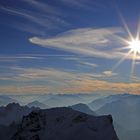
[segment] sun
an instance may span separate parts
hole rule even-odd
[[[128,41],[128,45],[130,45],[128,47],[130,48],[131,52],[135,53],[137,53],[135,54],[140,53],[140,40],[138,39],[133,39],[130,41]]]
[[[122,53],[122,58],[116,63],[112,69],[113,72],[123,61],[127,59],[128,60],[132,60],[131,69],[130,76],[130,80],[132,83],[133,77],[135,74],[135,68],[136,62],[139,62],[140,60],[140,21],[138,22],[138,26],[135,37],[130,30],[122,15],[121,14],[120,12],[120,17],[122,21],[124,28],[128,36],[127,39],[122,37],[119,37],[119,39],[124,43],[122,44],[126,44],[121,47],[121,48],[118,49],[121,50],[122,50],[123,54]],[[127,52],[125,51],[124,53],[124,50],[128,50]]]
[[[137,30],[136,36],[133,36],[133,35],[130,31],[126,23],[124,21],[124,25],[126,32],[127,30],[128,35],[127,39],[122,37],[120,37],[121,41],[122,41],[126,44],[121,48],[119,49],[122,50],[128,50],[128,52],[125,51],[125,53],[123,57],[118,61],[112,69],[112,71],[114,70],[126,59],[132,60],[131,68],[130,77],[130,81],[132,82],[134,74],[135,74],[135,69],[136,61],[140,60],[140,22]]]

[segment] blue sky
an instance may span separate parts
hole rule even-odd
[[[136,0],[128,0],[126,1],[118,0],[72,0],[17,0],[19,1],[12,0],[0,1],[0,54],[0,94],[19,94],[42,93],[121,93],[126,92],[135,93],[139,93],[140,81],[140,76],[139,72],[140,66],[140,55],[137,56],[133,70],[132,69],[133,53],[126,56],[129,50],[126,50],[121,49],[128,45],[122,38],[129,40],[129,35],[124,25],[124,21],[126,23],[134,37],[135,37],[138,27],[140,15],[140,8],[139,10],[140,1]],[[120,61],[125,57],[124,61],[121,64]]]

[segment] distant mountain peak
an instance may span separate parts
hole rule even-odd
[[[5,125],[7,126],[14,122],[14,121],[19,122],[23,116],[28,114],[34,110],[38,109],[39,108],[32,107],[30,108],[26,106],[20,106],[20,104],[16,103],[11,103],[6,106],[4,106],[0,107],[0,123],[1,125]]]
[[[46,109],[50,107],[48,106],[47,105],[36,100],[32,102],[27,104],[28,107],[39,107],[41,109]]]
[[[83,103],[79,103],[71,106],[69,106],[73,109],[84,113],[95,116],[98,115],[88,107],[89,106]]]

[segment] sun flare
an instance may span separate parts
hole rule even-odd
[[[131,49],[131,52],[138,53],[140,53],[140,40],[138,39],[134,39],[130,41],[128,41],[129,48]]]
[[[112,69],[112,71],[114,70],[126,59],[132,60],[131,69],[130,76],[130,80],[132,83],[133,77],[135,74],[135,68],[136,62],[139,62],[140,60],[140,21],[138,24],[138,28],[136,32],[136,33],[135,37],[131,32],[125,21],[123,17],[121,15],[122,22],[124,26],[124,28],[128,35],[127,39],[122,37],[120,37],[121,41],[124,41],[122,42],[126,44],[121,48],[119,49],[122,50],[127,50],[129,51],[125,52],[127,54],[124,54],[124,55],[115,65]]]

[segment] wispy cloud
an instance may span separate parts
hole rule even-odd
[[[100,73],[94,73],[90,74],[92,73],[86,74],[89,76],[93,78],[94,79],[101,79],[99,80],[104,79],[108,79],[109,81],[109,78],[114,77],[118,75],[118,73],[115,73],[111,71],[104,71]]]
[[[118,74],[111,71],[104,71],[103,73],[104,75],[109,77],[114,76],[116,76]]]
[[[19,3],[28,6],[21,7],[17,7],[9,5],[1,5],[0,8],[1,11],[11,15],[24,18],[26,25],[19,21],[13,21],[14,23],[15,24],[11,25],[20,30],[38,35],[44,36],[45,35],[49,35],[45,32],[52,30],[54,31],[54,29],[59,31],[59,29],[64,29],[64,27],[69,28],[73,27],[73,21],[71,21],[66,17],[70,16],[71,17],[70,13],[73,9],[75,6],[77,10],[78,6],[80,11],[81,7],[83,11],[85,9],[93,11],[99,9],[97,10],[104,8],[105,6],[100,3],[95,2],[87,0],[60,0],[58,5],[57,6],[54,4],[46,1],[30,0],[20,0],[16,3]],[[71,9],[67,10],[65,8],[62,8],[62,6],[64,7],[64,3],[65,5],[65,7],[69,7]],[[56,4],[57,2],[57,0],[56,0]]]
[[[106,92],[111,93],[124,93],[124,92],[136,94],[140,94],[140,90],[139,88],[140,84],[138,83],[129,83],[115,82],[111,82],[100,80],[84,80],[82,81],[77,81],[77,85],[78,84],[80,85],[78,86],[80,91],[87,92],[85,91],[94,92],[102,92],[102,91],[106,93]]]
[[[61,19],[58,17],[56,17],[52,15],[46,15],[45,13],[41,14],[40,14],[36,12],[31,11],[26,9],[18,9],[7,7],[5,7],[1,6],[0,9],[4,11],[17,16],[23,17],[28,20],[40,26],[48,28],[56,28],[54,27],[60,25],[58,24],[68,25],[68,23],[67,23],[62,19]]]
[[[68,56],[63,58],[63,59],[68,61],[72,61],[76,62],[78,66],[82,66],[86,67],[97,68],[99,65],[94,62],[89,61],[89,57],[88,60],[86,57],[82,57],[73,55],[72,56]]]
[[[43,58],[41,56],[37,57],[39,56],[25,55],[16,55],[12,56],[14,55],[9,56],[5,55],[0,55],[0,62],[13,62],[21,60],[38,60]]]
[[[69,70],[49,68],[30,68],[16,67],[8,66],[10,67],[6,67],[6,71],[5,72],[5,68],[1,69],[0,79],[2,80],[6,80],[17,81],[23,83],[21,82],[32,81],[39,81],[37,80],[46,81],[51,83],[55,83],[55,85],[64,85],[66,84],[71,85],[75,81],[87,79],[95,79],[97,80],[99,78],[104,79],[102,78],[111,77],[116,75],[118,75],[109,71],[104,72],[100,73],[93,73],[82,72],[74,70]]]
[[[127,49],[124,53],[124,51],[122,48],[126,45],[128,45],[120,39],[121,37],[117,34],[124,34],[124,30],[120,28],[115,27],[113,28],[101,28],[97,29],[91,28],[85,28],[70,30],[60,34],[51,38],[45,38],[47,39],[37,37],[33,37],[29,39],[30,42],[37,45],[44,47],[49,47],[67,51],[74,53],[83,55],[88,56],[103,58],[114,59],[120,59],[124,57],[126,58],[124,59],[133,59],[133,54],[129,54],[127,57],[128,51]],[[140,59],[140,57],[137,57],[137,59]]]
[[[95,1],[85,0],[60,0],[61,2],[69,6],[75,6],[77,8],[82,8],[86,10],[91,10],[94,11],[92,10],[96,11],[101,8],[106,8],[106,6],[101,3],[96,1],[95,3]],[[93,8],[94,6],[94,10]]]
[[[140,83],[140,79],[139,76],[133,75],[131,77],[131,81],[136,83]]]
[[[95,68],[99,66],[98,65],[94,63],[82,61],[80,59],[79,63],[82,65],[91,67]]]
[[[36,8],[42,12],[43,10],[46,14],[47,13],[58,15],[61,15],[61,13],[57,8],[50,5],[45,2],[43,2],[35,0],[21,0],[21,1],[26,3],[33,7],[34,8]]]
[[[12,84],[8,85],[4,85],[4,84],[0,86],[0,92],[3,93],[17,93],[21,94],[30,93],[60,93],[84,93],[101,92],[105,92],[112,93],[110,92],[120,93],[124,92],[135,93],[139,94],[140,92],[139,88],[140,84],[136,82],[132,83],[123,82],[119,82],[107,81],[110,79],[115,76],[119,76],[117,74],[110,71],[104,71],[100,73],[79,72],[74,70],[66,70],[50,68],[32,68],[14,67],[10,67],[8,71],[8,68],[7,71],[1,72],[0,78],[1,82],[4,81],[13,81]],[[33,83],[36,82],[38,83]]]
[[[51,91],[48,87],[42,86],[4,86],[0,87],[0,92],[3,93],[7,93],[18,94],[16,93],[21,94],[38,93],[49,93]]]
[[[72,85],[66,86],[62,86],[56,87],[40,85],[34,85],[28,86],[30,85],[14,86],[0,86],[0,92],[3,93],[16,93],[20,94],[37,93],[91,93],[96,92],[113,93],[125,93],[140,94],[140,88],[139,90],[140,84],[138,83],[123,83],[119,82],[115,83],[116,82],[110,82],[98,80],[85,80],[87,79],[83,80],[75,81],[73,87]]]
[[[46,32],[44,31],[54,29],[58,29],[61,27],[66,27],[70,25],[63,17],[63,13],[61,13],[59,9],[44,2],[42,2],[34,0],[22,0],[18,2],[23,2],[27,4],[27,7],[21,8],[20,7],[16,8],[14,7],[1,5],[0,8],[1,11],[11,15],[21,17],[25,19],[26,23],[26,25],[21,22],[21,23],[17,21],[13,21],[15,22],[13,26],[18,29],[24,31],[37,34],[40,35],[45,35]],[[31,10],[29,7],[28,9],[28,5],[32,7],[35,10]],[[18,23],[18,27],[17,25]],[[20,25],[22,26],[19,26]]]
[[[115,43],[115,40],[117,40],[116,34],[118,33],[122,33],[123,31],[119,28],[103,28],[99,29],[89,28],[84,28],[80,29],[77,29],[68,31],[58,35],[52,38],[45,39],[37,37],[33,37],[29,39],[30,42],[44,47],[49,47],[49,46],[53,47],[57,49],[61,49],[63,50],[88,56],[93,56],[97,57],[113,59],[118,58],[122,58],[120,57],[124,56],[124,53],[118,51],[114,51],[116,43],[119,43],[116,41]]]
[[[10,67],[9,70],[13,70],[12,71],[11,75],[4,74],[6,75],[9,77],[9,81],[11,78],[11,80],[26,81],[30,81],[43,80],[52,81],[50,82],[54,81],[59,83],[63,82],[61,83],[67,83],[74,80],[74,79],[81,80],[79,79],[89,78],[87,77],[91,78],[85,73],[80,73],[73,71],[67,71],[58,69],[48,68],[41,68],[43,69],[35,68],[28,68],[14,67]],[[0,77],[4,78],[3,76]]]
[[[87,1],[79,0],[70,0],[72,1],[66,0],[59,0],[65,4],[68,4],[69,6],[73,6],[85,8],[89,8],[89,7],[85,2]]]

